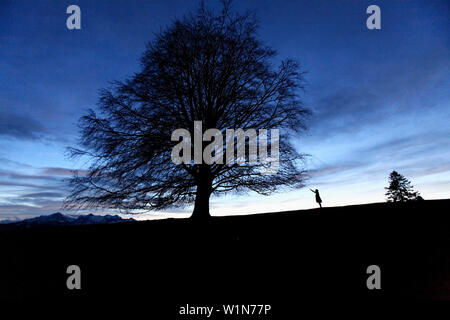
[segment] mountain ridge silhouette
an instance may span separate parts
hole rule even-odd
[[[81,225],[102,224],[106,224],[136,221],[132,218],[125,219],[117,215],[95,215],[91,214],[83,215],[65,215],[59,212],[55,213],[21,220],[5,220],[0,222],[0,230],[11,229],[30,228],[40,226],[60,226]]]

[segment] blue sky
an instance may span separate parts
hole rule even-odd
[[[235,10],[255,10],[260,22],[259,34],[264,41],[278,51],[279,59],[290,57],[297,59],[308,73],[306,88],[302,95],[305,103],[314,113],[308,123],[309,129],[305,135],[293,138],[298,150],[310,154],[306,162],[310,177],[307,187],[319,188],[325,206],[385,201],[384,190],[389,172],[395,169],[409,178],[425,199],[450,198],[450,128],[449,25],[450,1],[418,1],[256,1],[235,1]],[[78,118],[96,104],[99,90],[115,80],[123,80],[139,70],[139,57],[155,33],[178,17],[197,7],[198,1],[0,1],[0,219],[46,214],[60,211],[61,200],[67,193],[66,180],[74,169],[86,169],[86,162],[69,160],[66,156],[66,147],[76,144]],[[314,196],[308,188],[266,197],[249,195],[212,198],[212,214],[236,214],[298,209],[315,207]],[[81,30],[67,30],[66,25],[66,7],[75,3],[81,7]],[[381,30],[367,30],[366,25],[366,7],[376,3],[381,9]],[[191,208],[172,210],[173,215],[183,217]],[[209,7],[220,7],[219,1],[205,1]],[[167,215],[156,212],[157,217]]]

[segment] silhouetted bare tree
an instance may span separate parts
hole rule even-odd
[[[256,33],[257,23],[252,13],[239,14],[231,11],[229,3],[225,2],[221,13],[216,13],[201,5],[197,11],[178,20],[157,35],[148,45],[141,59],[141,70],[125,82],[116,82],[111,88],[102,91],[99,101],[99,115],[92,110],[80,120],[81,135],[80,147],[70,149],[72,156],[89,156],[93,159],[89,176],[76,176],[71,179],[72,193],[66,200],[66,207],[74,208],[112,207],[130,211],[135,209],[155,210],[195,203],[193,217],[209,217],[209,200],[211,195],[249,190],[266,195],[281,187],[303,187],[304,176],[301,167],[304,156],[296,151],[288,138],[293,134],[300,133],[304,128],[304,119],[308,112],[302,105],[299,96],[303,81],[303,72],[294,60],[283,60],[276,69],[273,62],[277,52],[260,41]],[[223,132],[227,129],[280,129],[280,156],[278,174],[262,176],[261,171],[267,164],[259,162],[255,164],[204,164],[184,163],[177,165],[171,161],[171,152],[175,143],[171,141],[171,134],[176,129],[185,127],[193,136],[195,120],[202,121],[203,132],[210,128],[217,128]]]
[[[389,187],[384,188],[387,190],[386,195],[388,199],[388,202],[403,202],[413,200],[418,200],[423,199],[418,192],[413,190],[413,185],[412,187],[411,182],[402,175],[395,171],[392,171],[389,176]]]

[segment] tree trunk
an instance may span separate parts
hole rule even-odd
[[[191,218],[195,219],[204,220],[210,218],[209,207],[209,201],[211,193],[212,183],[210,176],[209,168],[202,168],[197,184],[197,188],[194,209]]]

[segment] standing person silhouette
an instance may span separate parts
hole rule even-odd
[[[322,208],[322,203],[321,205],[322,201],[321,198],[319,194],[319,190],[317,189],[314,190],[310,189],[314,194],[315,192],[315,199],[318,204],[319,204],[320,208]]]

